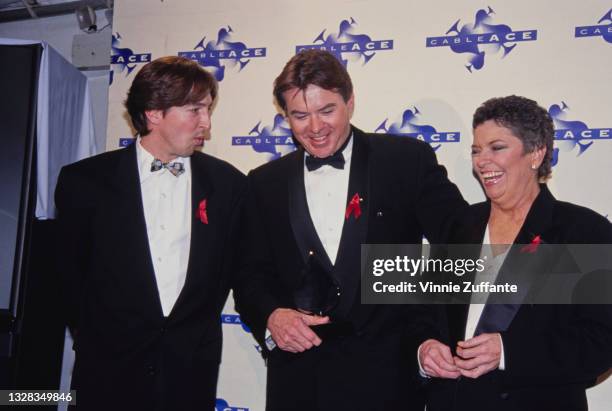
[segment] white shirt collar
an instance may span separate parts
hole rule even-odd
[[[142,146],[142,137],[138,136],[136,142],[133,143],[137,145],[136,146],[137,161],[140,179],[141,183],[150,177],[154,173],[151,170],[151,164],[156,158]],[[178,162],[183,163],[185,171],[184,175],[185,174],[190,173],[190,157],[177,157],[170,162]],[[168,173],[169,171],[164,169],[157,172],[159,173]]]

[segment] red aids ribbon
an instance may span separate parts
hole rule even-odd
[[[359,218],[362,212],[361,211],[360,202],[361,200],[358,193],[356,193],[352,198],[349,203],[346,209],[345,214],[345,219],[348,219],[351,214],[354,214],[355,219]]]
[[[197,216],[203,224],[208,224],[208,219],[207,212],[206,207],[207,209],[207,199],[203,199],[199,204]]]
[[[532,239],[531,243],[521,248],[521,252],[524,253],[535,253],[537,249],[541,243],[541,237],[538,235]]]

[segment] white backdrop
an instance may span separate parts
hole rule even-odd
[[[587,206],[606,216],[612,212],[612,185],[606,183],[611,168],[609,159],[612,152],[612,3],[601,0],[483,1],[313,0],[306,2],[271,0],[252,2],[240,0],[166,0],[155,2],[144,0],[115,0],[112,82],[109,97],[107,150],[119,148],[121,139],[132,135],[122,103],[135,73],[145,62],[161,56],[183,54],[198,60],[220,78],[220,96],[213,118],[212,139],[206,143],[204,151],[227,160],[245,172],[292,149],[287,143],[288,133],[272,101],[272,82],[299,45],[345,49],[338,57],[345,60],[355,86],[356,108],[353,123],[366,131],[391,130],[418,136],[430,142],[469,203],[485,199],[470,170],[471,118],[476,107],[490,97],[517,94],[535,99],[553,114],[559,140],[555,143],[556,163],[549,186],[557,198]],[[252,336],[242,327],[229,300],[223,315],[225,341],[218,393],[218,410],[264,410],[265,369]],[[607,381],[588,391],[590,408],[597,411],[609,410],[612,399],[612,381]]]

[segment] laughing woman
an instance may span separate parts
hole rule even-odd
[[[593,305],[506,305],[504,314],[495,305],[470,304],[446,306],[446,334],[442,341],[428,340],[421,346],[419,359],[425,373],[431,378],[428,411],[449,410],[518,410],[523,411],[559,410],[580,411],[588,409],[585,388],[612,365],[612,310],[609,306]],[[474,114],[473,123],[472,168],[487,196],[488,201],[471,206],[455,229],[453,242],[493,244],[531,244],[535,241],[550,244],[581,244],[612,243],[612,225],[603,217],[589,209],[555,199],[544,183],[550,176],[554,129],[552,121],[546,110],[524,97],[510,96],[487,100]],[[499,272],[513,259],[511,252],[497,256]]]

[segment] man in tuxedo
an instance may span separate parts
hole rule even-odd
[[[76,360],[73,375],[73,389],[77,390],[78,410],[180,410],[213,409],[222,341],[220,314],[230,286],[230,253],[246,183],[244,175],[227,163],[197,151],[209,134],[211,109],[217,93],[216,79],[194,62],[180,57],[162,57],[144,66],[134,79],[125,104],[138,137],[129,147],[83,160],[62,168],[56,191],[56,201],[62,238],[60,256],[63,287],[66,293],[68,325],[73,335]]]
[[[289,61],[275,81],[274,92],[276,100],[285,113],[299,147],[297,151],[252,171],[249,175],[243,255],[235,295],[237,309],[260,343],[267,358],[267,410],[358,410],[423,409],[422,401],[416,393],[416,348],[428,333],[413,320],[423,314],[422,307],[362,305],[360,301],[360,246],[364,243],[420,243],[424,235],[432,242],[443,241],[451,214],[466,205],[457,189],[447,178],[444,168],[438,165],[433,151],[426,143],[413,139],[365,133],[350,124],[355,102],[351,80],[344,66],[329,52],[309,49],[298,54]]]

